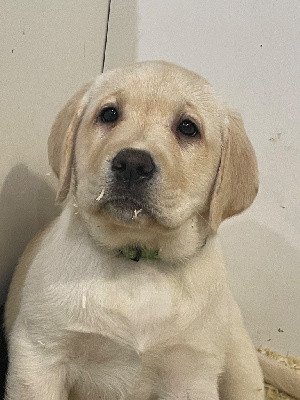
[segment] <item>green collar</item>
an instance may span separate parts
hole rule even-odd
[[[137,246],[126,246],[122,248],[119,251],[124,257],[137,262],[141,259],[147,259],[152,260],[159,259],[159,250],[156,250],[144,248]],[[204,247],[207,243],[208,235],[204,240],[203,244],[200,247],[200,249]]]
[[[126,258],[130,259],[137,262],[141,259],[157,259],[159,258],[158,254],[160,250],[155,250],[144,248],[132,246],[126,246],[119,250],[122,255]]]

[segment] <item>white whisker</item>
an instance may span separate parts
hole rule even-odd
[[[100,201],[103,197],[105,192],[105,188],[103,188],[100,194],[96,199],[96,201]]]

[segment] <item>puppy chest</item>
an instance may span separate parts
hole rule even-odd
[[[130,283],[126,282],[120,285],[116,284],[109,285],[105,284],[101,287],[100,292],[96,293],[95,289],[86,294],[86,312],[94,314],[98,310],[101,319],[112,318],[120,321],[120,327],[123,325],[127,326],[133,335],[137,338],[142,335],[149,335],[153,329],[165,324],[174,312],[175,305],[174,292],[168,283],[160,284],[149,281],[142,284],[134,281]]]
[[[145,346],[150,345],[161,339],[163,340],[168,326],[176,321],[178,314],[180,314],[179,309],[182,305],[178,291],[171,283],[163,279],[158,280],[148,276],[140,278],[139,276],[134,279],[125,279],[122,281],[111,281],[91,282],[78,289],[76,295],[73,300],[74,311],[72,321],[77,327],[75,330],[97,333],[113,339],[118,342],[124,342],[132,345],[140,351],[144,350]]]

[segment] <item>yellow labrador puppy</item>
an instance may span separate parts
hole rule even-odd
[[[10,360],[6,400],[88,400],[105,399],[152,400],[156,399],[225,400],[262,400],[264,396],[262,375],[254,348],[244,327],[240,312],[227,286],[225,268],[215,234],[222,220],[244,211],[255,198],[258,188],[257,166],[253,149],[245,134],[240,116],[231,112],[215,94],[209,83],[194,72],[163,62],[146,62],[105,73],[74,96],[56,118],[49,141],[49,162],[59,179],[58,202],[67,201],[61,215],[29,245],[19,264],[11,286],[6,309],[6,326]]]

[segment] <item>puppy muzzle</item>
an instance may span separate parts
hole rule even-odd
[[[155,196],[158,172],[159,168],[155,163],[150,153],[144,150],[129,148],[124,148],[117,153],[112,159],[110,165],[111,183],[104,196],[99,201],[99,207],[106,211],[112,216],[117,219],[126,222],[139,221],[145,217],[153,219],[156,207],[155,204]]]

